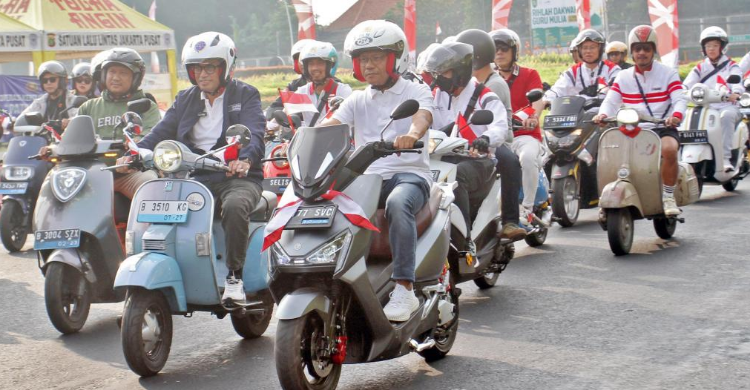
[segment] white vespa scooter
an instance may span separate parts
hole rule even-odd
[[[607,231],[610,247],[615,256],[627,255],[631,250],[634,233],[634,220],[645,219],[653,220],[655,231],[660,238],[667,239],[673,236],[678,222],[684,222],[684,218],[665,216],[663,212],[662,195],[662,184],[660,171],[661,159],[661,140],[655,132],[647,129],[638,129],[638,122],[663,123],[663,120],[639,114],[635,109],[623,108],[618,113],[615,120],[604,120],[610,122],[616,121],[617,125],[604,131],[599,141],[597,176],[600,198],[599,222],[602,228]],[[678,180],[675,190],[675,199],[678,206],[688,205],[698,200],[699,196],[698,182],[691,165],[681,162],[679,166]]]
[[[689,92],[689,98],[695,105],[686,110],[685,119],[679,129],[681,145],[680,156],[680,161],[688,163],[692,165],[698,179],[700,193],[704,182],[716,182],[722,185],[725,190],[732,191],[737,187],[739,181],[750,173],[750,166],[746,158],[747,152],[748,128],[744,121],[740,121],[735,129],[730,159],[735,171],[724,172],[722,162],[724,158],[723,130],[721,126],[720,115],[717,110],[710,108],[710,104],[727,101],[730,91],[725,88],[719,90],[709,88],[705,85],[700,83],[693,86]],[[735,84],[740,82],[739,76],[733,75],[728,78],[728,84]]]

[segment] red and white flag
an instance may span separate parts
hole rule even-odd
[[[317,109],[308,96],[303,94],[298,94],[294,92],[278,90],[287,116],[297,113],[307,112],[314,113],[318,113]]]
[[[662,63],[676,69],[678,66],[679,55],[678,57],[679,39],[677,0],[648,0],[648,7],[651,23],[657,34],[658,40],[658,50]]]
[[[440,27],[439,22],[436,21],[436,28],[435,33],[436,37],[441,35],[442,33],[442,29]]]
[[[722,91],[730,91],[728,84],[726,81],[721,75],[717,75],[716,88],[717,90]]]
[[[303,201],[295,196],[290,197],[282,196],[283,205],[279,206],[275,214],[269,221],[264,230],[264,238],[262,251],[264,251],[280,239],[284,229],[287,224],[296,213]],[[328,200],[337,205],[338,210],[355,226],[377,232],[381,231],[371,223],[360,206],[348,196],[341,192],[330,190],[320,197],[323,199]]]
[[[305,39],[316,39],[315,22],[312,6],[312,0],[292,0],[298,20],[298,40]]]
[[[160,67],[159,58],[157,52],[153,51],[151,54],[151,73],[160,73]],[[151,20],[156,21],[156,11],[157,9],[156,0],[154,0],[151,5],[149,11],[149,15],[148,15]]]
[[[508,21],[509,15],[513,0],[493,0],[492,11],[492,30],[502,29],[508,27]]]
[[[576,0],[576,14],[578,26],[580,31],[591,28],[591,9],[590,0]]]
[[[412,67],[415,65],[416,57],[416,0],[405,0],[404,5],[404,32],[405,32],[409,48],[409,63]]]
[[[532,106],[527,106],[522,109],[517,111],[513,114],[513,119],[518,122],[522,123],[527,119],[536,113]]]
[[[456,120],[456,124],[459,135],[463,138],[467,140],[470,145],[477,137],[476,133],[474,132],[472,128],[467,122],[463,114],[459,112]]]

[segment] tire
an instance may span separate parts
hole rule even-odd
[[[91,286],[82,274],[76,268],[57,262],[52,262],[47,267],[45,274],[45,304],[49,319],[55,328],[63,334],[70,334],[78,332],[84,326],[89,313],[91,302]]]
[[[552,205],[553,213],[561,227],[570,227],[574,225],[578,218],[580,210],[580,203],[579,184],[573,176],[566,177],[552,180]]]
[[[736,187],[738,186],[739,180],[736,176],[731,179],[731,180],[727,182],[722,184],[722,186],[726,191],[731,192],[735,191]]]
[[[142,377],[147,377],[155,375],[163,368],[169,356],[173,334],[171,313],[168,303],[161,291],[138,289],[129,290],[123,313],[121,336],[121,342],[126,361],[131,370]]]
[[[505,245],[496,247],[495,252],[495,258],[493,259],[493,263],[500,263],[500,272],[487,273],[473,280],[476,286],[480,289],[488,289],[494,287],[501,273],[514,256],[515,250],[514,244],[512,243]]]
[[[232,325],[236,333],[245,339],[252,339],[260,337],[267,329],[272,317],[274,304],[270,297],[266,298],[264,296],[263,303],[264,314],[247,314],[243,316],[231,314],[231,319]]]
[[[276,369],[279,381],[283,389],[308,390],[321,390],[336,389],[341,373],[341,365],[323,361],[323,368],[318,368],[319,373],[315,373],[315,362],[321,363],[312,354],[315,349],[310,347],[314,343],[313,336],[322,332],[323,322],[317,315],[310,313],[302,317],[290,320],[279,320],[277,327],[274,352]],[[326,375],[319,375],[322,371]]]
[[[444,358],[450,351],[456,339],[459,323],[459,296],[455,293],[456,289],[455,279],[449,275],[450,283],[450,291],[444,299],[454,304],[453,313],[453,318],[447,324],[440,325],[434,330],[436,345],[429,349],[424,350],[418,353],[428,362],[432,362]]]
[[[658,236],[663,239],[670,239],[674,234],[676,229],[677,223],[677,219],[671,218],[658,217],[653,219],[654,228]]]
[[[20,251],[23,247],[26,241],[29,231],[24,225],[25,216],[20,205],[14,201],[9,201],[4,204],[0,211],[0,239],[7,250],[12,253]]]
[[[698,176],[697,178],[698,184],[699,198],[699,200],[702,195],[704,183],[704,179],[702,177]]]
[[[543,228],[537,232],[533,234],[528,234],[525,238],[525,242],[531,247],[537,247],[543,245],[546,240],[548,232],[548,228]]]
[[[629,255],[632,245],[634,233],[633,218],[629,209],[624,208],[622,209],[607,209],[607,229],[608,239],[612,252],[617,256]]]

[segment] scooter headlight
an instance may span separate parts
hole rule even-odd
[[[79,168],[63,168],[53,173],[51,177],[52,191],[56,198],[62,202],[66,202],[75,196],[82,188],[85,182],[86,176],[86,170]]]
[[[6,181],[25,181],[29,179],[33,176],[34,171],[34,167],[14,166],[8,166],[3,168],[3,175]]]
[[[286,253],[283,249],[278,243],[274,243],[271,247],[271,253],[272,257],[278,265],[288,265],[291,263],[291,259]]]
[[[705,86],[701,84],[696,84],[690,91],[690,96],[694,103],[700,105],[704,102],[706,94],[706,90]]]
[[[327,243],[310,255],[306,257],[306,262],[314,264],[327,264],[336,263],[340,255],[346,251],[344,250],[348,247],[351,240],[351,234],[348,230]]]
[[[629,125],[637,125],[640,121],[640,116],[638,112],[634,109],[630,108],[623,108],[618,111],[616,119],[620,124]]]
[[[169,141],[163,141],[156,145],[153,154],[153,158],[154,166],[159,170],[165,172],[174,172],[182,165],[182,153],[179,146],[173,142]]]
[[[432,154],[435,150],[440,144],[443,140],[439,138],[430,138],[428,144],[428,154]]]
[[[750,93],[743,93],[740,98],[740,106],[745,108],[750,107]]]

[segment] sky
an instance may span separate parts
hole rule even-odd
[[[316,24],[326,26],[335,20],[355,3],[358,1],[356,0],[313,0],[312,4],[313,6],[313,11],[316,15]]]

